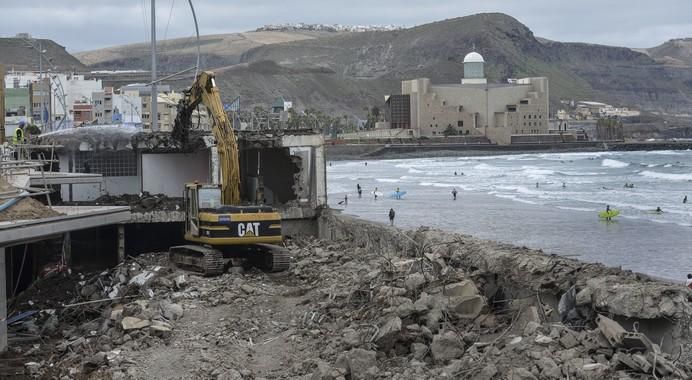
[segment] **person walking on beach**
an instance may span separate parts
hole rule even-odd
[[[453,188],[452,192],[451,192],[453,196],[453,200],[456,200],[457,198],[457,192],[456,188]]]
[[[348,196],[349,195],[345,194],[344,199],[344,205],[347,205],[348,203]]]
[[[389,216],[390,224],[392,226],[394,225],[395,211],[394,212],[393,208],[390,208],[388,216]]]

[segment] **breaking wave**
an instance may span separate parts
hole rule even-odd
[[[605,167],[616,168],[623,168],[629,166],[630,164],[628,163],[612,159],[604,159],[601,164],[601,166]]]

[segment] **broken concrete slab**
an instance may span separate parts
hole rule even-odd
[[[150,326],[150,321],[134,317],[124,317],[121,323],[122,328],[126,331],[131,330],[141,329]]]

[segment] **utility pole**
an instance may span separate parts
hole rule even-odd
[[[0,144],[4,144],[5,140],[5,100],[4,102],[5,96],[5,70],[4,66],[0,63]]]
[[[152,83],[151,87],[150,128],[152,132],[158,131],[157,89],[157,85],[156,80],[157,80],[156,67],[156,27],[155,25],[156,21],[155,0],[151,0],[151,57],[152,61],[151,70],[151,79]]]

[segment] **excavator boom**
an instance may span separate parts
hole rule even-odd
[[[206,71],[199,74],[189,90],[184,91],[184,98],[180,100],[172,136],[185,147],[191,123],[192,112],[201,104],[206,106],[212,123],[212,130],[218,151],[220,170],[220,184],[209,184],[189,183],[185,185],[184,197],[185,203],[185,239],[193,244],[169,247],[169,261],[180,267],[207,275],[215,275],[223,272],[224,268],[235,259],[243,260],[253,265],[269,271],[282,271],[289,267],[289,255],[285,249],[277,245],[282,242],[281,217],[277,211],[267,206],[241,206],[240,187],[241,183],[238,144],[231,123],[224,110],[219,91],[215,83],[214,73]]]
[[[220,163],[222,194],[221,203],[228,205],[240,205],[240,175],[237,140],[230,121],[224,110],[219,91],[216,86],[214,73],[209,71],[202,71],[189,90],[184,91],[185,96],[179,103],[173,134],[179,140],[186,142],[192,114],[200,103],[207,107],[212,123],[212,132],[216,141]]]

